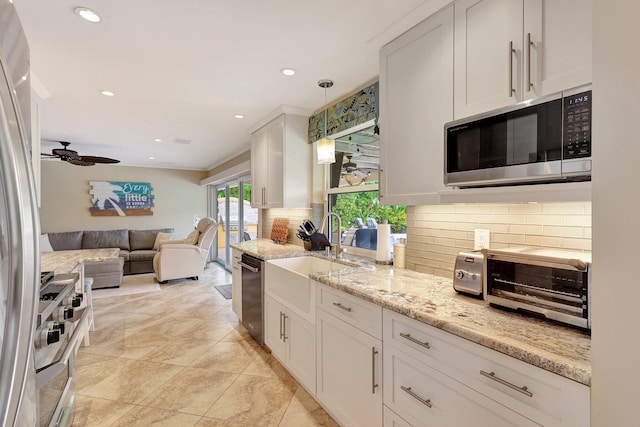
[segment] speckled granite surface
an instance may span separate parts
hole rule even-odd
[[[591,382],[591,341],[590,336],[575,328],[568,327],[492,307],[482,300],[456,293],[453,289],[451,279],[408,270],[366,263],[359,259],[358,266],[345,265],[344,269],[310,275],[313,279],[330,286],[474,342],[588,386]],[[301,247],[293,245],[277,245],[265,238],[233,245],[238,249],[265,260],[310,254]]]
[[[80,261],[104,261],[117,259],[119,255],[119,249],[115,248],[107,248],[105,249],[92,249],[45,252],[41,253],[41,271],[53,271],[57,274],[69,273]]]
[[[252,256],[265,260],[282,258],[296,256],[303,256],[309,254],[309,251],[307,251],[301,246],[290,244],[277,244],[268,239],[258,239],[256,240],[247,241],[231,245],[232,248],[238,249]]]

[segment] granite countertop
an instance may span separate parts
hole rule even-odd
[[[303,256],[309,254],[309,251],[306,251],[303,246],[291,244],[277,244],[268,239],[257,239],[230,245],[233,248],[238,249],[245,253],[263,260],[283,258],[297,256]]]
[[[107,248],[103,249],[94,249],[68,250],[48,252],[41,253],[41,271],[53,271],[57,274],[62,274],[71,272],[77,266],[79,262],[90,261],[104,261],[118,259],[120,249],[117,248]]]
[[[348,259],[343,261],[345,268],[324,273],[310,274],[311,278],[331,287],[340,290],[507,355],[588,386],[591,384],[591,340],[589,335],[576,328],[565,326],[493,307],[484,301],[455,292],[451,279],[388,266]],[[236,248],[264,260],[313,254],[295,245],[278,245],[265,238],[231,245]]]

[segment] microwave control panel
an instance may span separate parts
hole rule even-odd
[[[570,96],[564,97],[563,114],[564,127],[563,142],[563,158],[567,159],[591,157],[591,143],[592,91],[586,91],[581,93]]]

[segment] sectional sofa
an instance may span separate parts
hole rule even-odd
[[[95,249],[102,248],[120,248],[120,255],[117,261],[85,262],[85,276],[94,278],[93,289],[120,286],[123,275],[147,273],[153,272],[153,258],[157,251],[154,247],[158,233],[174,233],[174,228],[162,228],[164,229],[140,230],[130,230],[126,229],[99,231],[77,231],[53,233],[48,233],[48,239],[54,251],[61,250]]]

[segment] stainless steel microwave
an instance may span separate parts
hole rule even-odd
[[[444,183],[449,186],[470,187],[569,181],[574,180],[591,180],[591,153],[592,95],[591,86],[587,85],[493,111],[447,123],[445,127],[445,165]]]

